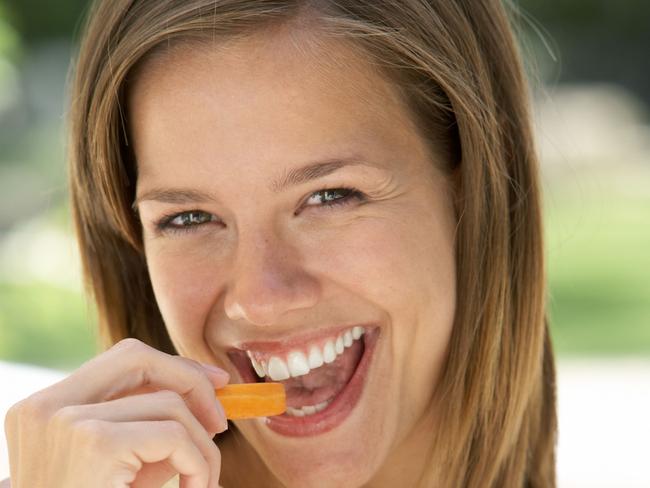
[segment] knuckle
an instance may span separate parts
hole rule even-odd
[[[129,337],[121,340],[117,343],[111,349],[114,353],[125,366],[126,369],[132,373],[142,375],[142,380],[145,385],[147,382],[147,375],[146,371],[150,360],[150,355],[153,349],[143,342],[137,339]]]
[[[213,390],[214,388],[212,382],[202,367],[198,365],[192,368],[191,379],[193,385],[208,396],[212,395]]]
[[[151,369],[167,354],[135,338],[126,338],[121,340],[112,348],[128,372],[138,376],[140,385],[150,385]]]
[[[13,405],[10,410],[11,419],[16,422],[22,422],[27,421],[31,423],[41,421],[47,418],[50,413],[50,407],[47,398],[41,392],[37,392]]]
[[[201,396],[212,397],[214,388],[211,381],[201,366],[195,361],[190,360],[186,358],[179,358],[190,367],[187,370],[187,386],[183,392],[183,397],[187,397],[190,393],[195,392]]]
[[[58,410],[50,417],[49,422],[49,426],[57,430],[65,429],[70,428],[79,417],[79,412],[78,407],[74,406],[64,406]]]
[[[10,406],[11,407],[7,411],[5,417],[5,425],[11,423],[11,424],[15,423],[18,419],[20,415],[20,410],[22,406],[22,400]]]
[[[18,403],[11,406],[5,415],[4,424],[4,429],[8,436],[12,435],[12,433],[16,430],[20,415],[19,410],[20,407]]]
[[[179,356],[178,357],[179,359],[187,364],[193,368],[197,370],[201,370],[201,363],[193,359],[187,357]]]
[[[202,369],[198,368],[192,368],[193,373],[192,374],[193,383],[199,387],[208,390],[212,390],[212,383],[206,373]]]
[[[149,347],[141,341],[137,339],[129,337],[121,340],[114,345],[113,348],[114,349],[126,351],[140,351],[144,349]]]
[[[204,383],[210,385],[211,383],[203,368],[199,362],[189,358],[178,356],[182,361],[189,366],[189,371],[191,371],[192,379],[195,384],[199,384]]]

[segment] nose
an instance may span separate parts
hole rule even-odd
[[[266,326],[280,323],[289,312],[312,307],[317,303],[320,290],[316,277],[308,273],[301,263],[301,257],[296,249],[271,230],[264,232],[259,231],[249,239],[240,236],[231,278],[224,302],[226,315],[232,320],[242,319],[253,325]]]

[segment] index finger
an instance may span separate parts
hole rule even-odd
[[[138,389],[165,390],[174,391],[183,397],[192,412],[210,433],[219,431],[223,421],[220,417],[220,409],[215,398],[214,389],[224,386],[228,381],[228,375],[224,370],[221,379],[216,371],[210,374],[196,361],[165,353],[134,339],[126,339],[118,342],[115,346],[84,364],[72,374],[58,383],[48,388],[52,394],[48,402],[51,406],[60,408],[66,405],[96,403],[122,397]]]

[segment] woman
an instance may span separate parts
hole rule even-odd
[[[521,65],[504,8],[499,0],[315,1],[190,0],[107,0],[96,3],[86,27],[76,67],[71,109],[70,170],[72,203],[87,281],[97,303],[100,327],[109,348],[61,382],[16,404],[6,418],[13,486],[160,486],[178,473],[183,487],[383,487],[554,487],[555,406],[553,357],[545,319],[545,291],[538,177]],[[226,382],[283,381],[290,409],[281,416],[227,423],[212,390]]]

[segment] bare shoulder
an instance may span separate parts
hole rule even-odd
[[[0,481],[0,488],[10,488],[11,485],[10,480],[8,477],[7,479]]]

